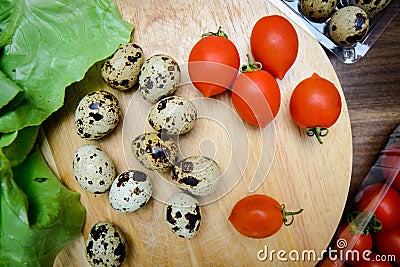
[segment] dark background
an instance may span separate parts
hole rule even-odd
[[[331,61],[341,83],[344,93],[349,111],[352,132],[353,144],[353,164],[351,184],[348,199],[351,200],[354,196],[371,167],[373,166],[377,159],[381,150],[385,145],[389,136],[400,123],[400,12],[374,44],[364,57],[357,62],[352,64],[344,64],[334,55],[327,51],[328,56]]]

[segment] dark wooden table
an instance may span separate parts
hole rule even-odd
[[[366,56],[356,63],[348,65],[343,63],[332,54],[328,53],[330,59],[341,83],[346,99],[350,117],[353,141],[353,166],[351,184],[348,199],[351,200],[370,169],[377,159],[381,150],[385,145],[389,136],[392,132],[400,123],[400,15],[399,13],[367,53]]]

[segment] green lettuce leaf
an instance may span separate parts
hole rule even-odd
[[[110,0],[59,0],[55,1],[33,0],[7,0],[0,10],[6,12],[0,16],[0,28],[8,26],[1,36],[2,39],[8,40],[0,60],[0,70],[25,91],[25,98],[14,108],[0,112],[0,132],[12,132],[28,126],[40,125],[51,114],[63,105],[65,89],[70,84],[83,78],[86,72],[94,63],[107,57],[113,53],[121,43],[125,43],[129,41],[133,26],[122,19],[116,5]],[[3,37],[8,35],[16,26],[11,38]]]
[[[23,6],[19,4],[22,0],[1,0],[0,11],[0,48],[4,46],[9,40],[12,36],[21,18],[21,11],[20,7]]]
[[[8,244],[4,244],[3,240],[4,232],[8,230],[3,228],[3,223],[1,222],[8,220],[8,217],[5,213],[6,210],[2,207],[4,206],[8,207],[7,211],[11,213],[20,221],[26,224],[29,224],[28,217],[28,202],[26,196],[22,190],[18,186],[13,179],[13,175],[10,164],[8,160],[0,150],[0,184],[1,188],[0,201],[0,240],[0,266],[3,266],[3,248]]]
[[[80,193],[72,192],[63,186],[49,168],[43,158],[37,145],[23,162],[14,171],[14,180],[9,162],[4,155],[0,153],[1,200],[0,205],[0,266],[52,266],[55,258],[60,250],[79,235],[85,218],[85,210],[79,202]]]
[[[125,43],[129,41],[133,26],[123,20],[112,0],[0,0],[0,191],[0,266],[52,266],[55,258],[59,251],[79,235],[85,219],[85,210],[79,200],[79,194],[68,190],[54,175],[44,160],[37,146],[34,146],[40,124],[63,105],[65,90],[67,86],[82,79],[89,68],[95,63],[111,55],[121,43]]]
[[[21,163],[29,153],[33,147],[35,143],[36,138],[38,134],[39,126],[30,126],[32,127],[27,127],[18,131],[4,134],[0,138],[0,147],[3,147],[3,152],[4,154],[10,162],[11,169],[15,167]]]
[[[11,109],[18,105],[22,100],[24,97],[24,90],[17,85],[2,72],[0,70],[0,89],[1,87],[0,94],[0,114],[1,114],[3,110]]]

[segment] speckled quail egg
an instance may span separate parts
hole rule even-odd
[[[322,22],[326,21],[331,16],[335,9],[337,4],[337,0],[301,0],[300,3],[300,9],[303,15],[308,19],[313,22],[321,23]]]
[[[157,54],[147,59],[142,66],[139,77],[139,91],[146,100],[151,103],[155,103],[163,97],[169,96],[175,92],[180,81],[181,77],[181,73],[180,68],[178,64],[174,59],[167,55],[161,54]]]
[[[137,210],[146,204],[149,200],[152,194],[152,185],[150,180],[145,173],[135,170],[130,170],[122,173],[118,175],[111,186],[109,193],[109,200],[112,207],[116,210],[122,212],[132,212]]]
[[[369,20],[367,15],[365,11],[360,8],[356,6],[347,6],[340,9],[334,13],[331,19],[328,24],[328,31],[329,35],[334,42],[339,45],[351,45],[356,43],[362,40],[366,36],[369,26]]]
[[[138,136],[132,141],[132,150],[134,155],[139,162],[147,169],[162,172],[169,171],[175,162],[177,154],[178,149],[175,143],[172,138],[167,135],[163,133],[149,132],[151,133],[145,133]]]
[[[171,172],[172,180],[180,188],[188,191],[194,195],[205,196],[215,192],[219,183],[219,179],[221,176],[221,172],[219,167],[217,163],[213,160],[207,157],[201,156],[193,156],[181,160],[174,166]]]
[[[127,248],[127,243],[124,235],[116,226],[111,223],[107,222],[100,222],[93,225],[86,239],[85,246],[86,244],[86,258],[91,266],[112,267],[116,267],[121,266],[126,256]]]
[[[109,189],[114,180],[116,176],[116,172],[113,163],[107,154],[100,148],[92,144],[88,144],[80,147],[76,151],[73,163],[73,168],[75,177],[80,186],[88,192],[98,194],[103,193]]]
[[[201,220],[201,212],[197,200],[193,197],[183,192],[179,192],[174,194],[167,199],[164,212],[165,214],[165,221],[169,229],[175,234],[183,238],[191,238],[197,233],[200,226]]]
[[[177,135],[186,133],[191,130],[194,125],[197,118],[197,110],[194,104],[189,100],[179,96],[172,96],[161,99],[157,102],[152,108],[148,116],[148,121],[155,131],[162,131],[170,135]]]
[[[103,66],[101,71],[103,80],[107,83],[112,87],[116,89],[122,90],[126,90],[131,88],[137,83],[140,69],[144,62],[143,51],[141,47],[136,44],[132,43],[128,43],[126,44],[122,44],[111,57],[106,60]]]
[[[393,0],[350,0],[350,4],[355,5],[361,8],[368,14],[369,18],[372,18],[388,6],[392,1]]]
[[[75,111],[75,115],[74,120],[76,133],[82,138],[86,140],[95,140],[103,137],[112,131],[117,125],[120,119],[120,107],[118,99],[111,93],[106,91],[97,91],[88,94],[81,99]]]

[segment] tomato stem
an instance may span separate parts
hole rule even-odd
[[[220,25],[217,32],[209,32],[202,34],[203,35],[200,37],[204,38],[202,37],[213,36],[222,37],[228,39],[228,37],[226,33],[222,31],[222,27]]]
[[[321,137],[324,137],[328,135],[329,131],[329,129],[324,127],[316,127],[312,128],[307,128],[306,131],[307,135],[311,137],[315,135],[320,144],[323,144]]]
[[[301,209],[297,211],[293,212],[289,212],[285,210],[285,205],[283,204],[281,204],[280,210],[282,211],[283,217],[283,222],[285,226],[289,226],[293,223],[294,219],[294,215],[300,214],[303,210],[304,209]],[[287,216],[291,216],[291,220],[288,222]]]
[[[363,212],[353,211],[355,212],[350,213],[347,219],[348,224],[351,228],[351,233],[354,234],[358,234],[356,233],[367,235],[371,232],[376,232],[380,230],[381,230],[382,226],[381,222],[377,219],[374,213],[370,212]]]
[[[243,72],[248,72],[257,71],[262,69],[262,62],[252,61],[249,54],[247,54],[248,64],[245,64],[241,66],[240,72],[245,73]]]

